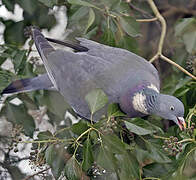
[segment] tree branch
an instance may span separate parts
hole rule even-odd
[[[162,29],[161,31],[161,35],[160,38],[157,52],[150,60],[151,63],[160,57],[160,58],[173,65],[189,76],[195,80],[196,80],[196,77],[190,73],[182,67],[176,63],[174,62],[173,61],[162,54],[163,47],[164,41],[166,35],[166,31],[167,27],[166,22],[164,18],[160,13],[157,8],[153,0],[147,0],[152,10],[155,15],[156,19],[160,21]]]

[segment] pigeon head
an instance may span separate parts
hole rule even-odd
[[[161,94],[160,93],[157,97],[157,101],[156,103],[157,107],[155,108],[153,113],[165,119],[171,120],[175,122],[179,127],[182,130],[183,127],[186,128],[186,124],[183,117],[184,115],[184,106],[182,102],[180,100],[173,96]]]

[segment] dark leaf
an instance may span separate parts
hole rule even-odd
[[[70,180],[79,180],[83,177],[84,180],[87,180],[87,178],[86,178],[82,175],[82,171],[81,168],[78,163],[74,157],[71,157],[66,164],[64,171],[66,178]]]
[[[89,138],[85,141],[83,149],[83,157],[82,168],[86,171],[91,167],[94,161],[93,154],[92,146]]]
[[[53,136],[51,132],[49,131],[42,131],[44,132],[40,132],[37,136],[40,141],[43,140],[48,140],[52,138]]]
[[[93,114],[97,111],[104,107],[107,104],[108,100],[108,99],[104,92],[100,89],[95,89],[97,90],[94,90],[88,93],[85,97],[85,99],[87,102],[91,112]]]
[[[57,0],[38,0],[46,6],[50,8],[51,8],[55,5],[57,4]]]
[[[121,154],[125,152],[126,148],[125,148],[126,146],[117,136],[113,135],[106,135],[102,136],[103,145],[107,146],[109,150],[113,153],[116,153]]]
[[[78,123],[73,124],[71,128],[73,133],[79,135],[86,131],[88,128],[87,122],[85,121],[80,120]]]
[[[118,155],[117,156],[118,161],[120,170],[119,175],[120,179],[134,179],[132,180],[136,179],[139,179],[140,175],[139,176],[140,172],[139,164],[133,153],[127,151],[126,153]]]
[[[121,16],[119,17],[120,23],[123,29],[128,35],[132,37],[136,37],[141,35],[139,32],[139,28],[138,24],[133,17],[129,16],[130,17],[125,16]]]
[[[21,21],[15,22],[11,20],[7,20],[7,22],[6,20],[4,24],[6,27],[4,33],[4,38],[6,43],[10,44],[19,45],[23,45],[25,41],[25,38],[22,32],[23,32],[24,28],[24,21]]]
[[[84,6],[91,7],[96,7],[94,5],[88,2],[81,0],[68,0],[69,3],[72,4]]]
[[[152,134],[153,132],[153,130],[150,130],[145,127],[148,127],[149,125],[146,126],[145,120],[137,118],[138,119],[133,120],[135,121],[129,121],[131,122],[126,121],[125,124],[128,130],[138,135],[143,135]]]
[[[162,152],[161,147],[149,142],[146,142],[146,146],[148,150],[149,154],[149,155],[151,158],[153,160],[158,163],[170,163],[171,161],[171,159],[170,159]]]
[[[24,132],[26,135],[32,137],[35,129],[35,125],[34,120],[27,112],[27,111],[26,107],[22,104],[18,105],[18,106],[8,102],[7,100],[6,105],[2,111],[5,113],[8,120],[9,121],[13,123],[15,123],[23,126]]]
[[[3,5],[4,4],[8,11],[14,12],[14,10],[15,2],[12,0],[2,0]]]
[[[118,105],[119,104],[109,104],[108,109],[108,117],[114,117],[125,116],[127,115],[123,113],[120,109]]]
[[[88,22],[86,28],[84,32],[86,34],[88,30],[91,26],[93,23],[95,19],[95,14],[92,8],[90,8],[89,11],[89,15]]]

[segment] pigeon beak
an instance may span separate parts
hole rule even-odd
[[[178,125],[181,130],[186,129],[186,125],[185,121],[183,117],[177,117],[178,123]]]

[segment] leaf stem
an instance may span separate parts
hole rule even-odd
[[[195,139],[184,139],[178,142],[178,143],[191,142],[196,143]]]
[[[47,140],[40,140],[36,141],[38,140],[32,141],[22,141],[19,143],[40,143],[38,144],[43,143],[47,143],[60,142],[58,141],[63,142],[65,142],[70,140],[70,143],[72,139],[49,139]]]
[[[153,136],[154,138],[166,140],[171,139],[169,138],[160,136],[154,135]]]
[[[136,19],[137,22],[152,22],[157,20],[159,18],[155,17],[154,18],[148,19]]]
[[[143,180],[162,180],[160,178],[150,177],[145,177],[147,178],[143,178]]]

